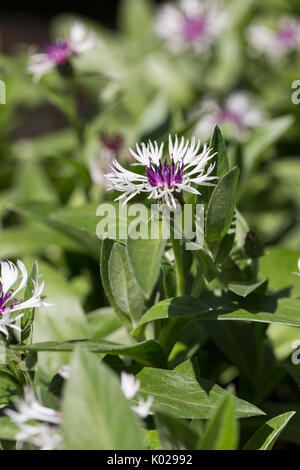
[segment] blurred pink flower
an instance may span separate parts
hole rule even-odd
[[[183,51],[189,48],[198,54],[202,53],[209,49],[219,35],[228,24],[228,19],[226,13],[219,8],[217,1],[213,0],[180,0],[177,6],[170,3],[163,5],[159,10],[155,27],[158,35],[165,40],[170,50],[177,52]]]

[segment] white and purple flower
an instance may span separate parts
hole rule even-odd
[[[200,141],[196,142],[195,136],[192,138],[191,143],[183,138],[179,141],[176,135],[173,143],[171,136],[169,136],[169,140],[168,151],[164,154],[164,144],[158,145],[156,141],[145,144],[136,145],[136,151],[129,149],[132,155],[138,162],[131,165],[141,165],[145,169],[145,174],[139,174],[128,170],[121,166],[115,158],[111,168],[112,171],[105,176],[109,182],[108,190],[116,190],[123,193],[115,200],[124,200],[124,205],[132,198],[141,193],[148,193],[148,199],[153,199],[159,202],[165,203],[168,207],[176,207],[176,198],[179,199],[181,191],[185,191],[195,194],[200,194],[199,190],[194,187],[199,185],[208,186],[213,186],[212,180],[217,178],[211,175],[215,165],[211,162],[206,170],[208,162],[217,154],[211,154],[212,150],[205,143],[200,153]]]
[[[49,72],[56,67],[62,67],[67,65],[70,58],[88,51],[94,47],[96,43],[96,38],[94,34],[88,31],[82,23],[75,22],[70,29],[70,33],[68,38],[62,38],[51,44],[46,47],[43,53],[33,54],[30,58],[27,71],[33,75],[35,81],[38,82],[44,74]]]
[[[300,51],[300,17],[285,16],[280,19],[276,29],[272,29],[262,24],[256,23],[252,24],[248,29],[247,34],[248,41],[254,49],[260,53],[263,53],[273,58],[279,58],[292,51]]]
[[[19,300],[15,296],[26,286],[28,277],[26,268],[22,261],[18,260],[15,264],[7,260],[5,261],[0,261],[1,272],[0,281],[0,332],[4,334],[8,339],[9,335],[8,328],[14,329],[20,331],[20,327],[16,326],[16,321],[21,318],[24,314],[22,313],[16,315],[15,313],[26,309],[44,306],[51,306],[51,304],[42,301],[41,297],[44,287],[44,280],[40,285],[38,281],[39,280],[33,281],[32,297],[25,301]],[[18,281],[19,285],[15,287]]]
[[[21,448],[24,441],[28,442],[41,448],[41,450],[51,450],[56,449],[60,445],[62,441],[60,433],[60,427],[62,419],[61,414],[55,410],[41,405],[37,400],[33,389],[25,386],[24,391],[24,397],[18,399],[15,405],[16,409],[7,409],[5,412],[18,427],[19,431],[16,436],[16,438],[19,442],[17,447]],[[32,423],[33,420],[39,422],[35,424]]]
[[[194,133],[201,138],[206,138],[210,136],[216,124],[219,126],[229,125],[230,129],[237,139],[242,139],[247,136],[249,130],[253,129],[262,122],[264,115],[261,108],[253,96],[249,93],[242,91],[237,91],[228,96],[228,97],[223,105],[219,105],[216,99],[209,99],[204,100],[201,106],[191,114],[191,118],[201,114],[201,116],[195,127]]]
[[[180,0],[178,6],[168,3],[161,7],[158,14],[156,25],[156,31],[159,36],[167,42],[168,48],[174,52],[184,51],[191,48],[195,53],[200,54],[210,48],[217,38],[227,25],[227,16],[219,7],[217,1],[213,0]]]

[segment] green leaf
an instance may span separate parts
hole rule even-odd
[[[60,275],[58,271],[42,261],[39,261],[39,270],[45,283],[45,288],[43,293],[47,301],[54,306],[48,307],[41,307],[35,310],[33,326],[33,342],[48,341],[59,341],[70,340],[78,338],[88,338],[90,334],[85,314],[79,302],[78,298],[64,278]],[[39,370],[43,375],[43,380],[46,382],[51,380],[53,376],[63,365],[68,364],[70,357],[70,353],[54,353],[43,352],[38,354],[38,366]]]
[[[150,30],[151,32],[152,22],[152,12],[151,3],[146,0],[123,0],[121,4],[120,10],[118,14],[119,18],[121,31],[128,36],[134,40],[141,41]]]
[[[153,450],[162,450],[162,446],[160,442],[158,433],[156,429],[154,430],[145,430],[145,436],[144,440],[146,449]]]
[[[11,402],[21,393],[22,393],[22,388],[20,384],[13,378],[11,374],[7,372],[0,368],[0,406],[5,405],[6,405]]]
[[[210,144],[210,148],[212,148],[212,153],[217,152],[216,161],[216,165],[214,169],[214,174],[219,178],[226,174],[229,170],[229,165],[226,147],[220,128],[216,125],[214,129]]]
[[[236,211],[235,211],[231,225],[228,231],[220,242],[216,256],[215,261],[216,264],[222,264],[227,258],[230,254],[233,248],[236,237]]]
[[[196,258],[204,275],[208,282],[212,281],[217,275],[219,272],[210,254],[203,248],[202,248],[198,250],[193,250],[192,253]]]
[[[228,395],[220,403],[211,419],[208,423],[203,437],[200,442],[199,447],[202,450],[236,450],[238,443],[238,424],[235,416],[233,395]]]
[[[32,331],[32,324],[34,316],[34,309],[30,309],[25,311],[24,315],[21,319],[21,343],[28,344]],[[38,281],[38,265],[36,261],[33,266],[32,270],[28,278],[26,287],[24,295],[24,301],[25,301],[32,297],[33,281]]]
[[[159,239],[133,239],[129,237],[127,242],[127,246],[129,261],[136,279],[146,298],[149,298],[156,283],[159,276],[162,255],[167,240]]]
[[[144,296],[132,272],[129,262],[126,248],[122,244],[115,243],[112,248],[108,265],[108,272],[111,290],[118,307],[128,315],[129,315],[133,323],[136,323],[142,313],[144,305]]]
[[[98,364],[97,360],[91,353],[77,349],[72,359],[70,376],[64,389],[62,410],[63,416],[63,425],[64,447],[69,450],[130,450],[143,448],[143,435],[134,412],[130,408],[130,404],[121,391],[119,381],[113,372],[103,364]]]
[[[52,341],[30,344],[32,345],[25,345],[11,346],[11,349],[28,351],[45,352],[72,352],[79,344],[82,348],[94,353],[102,353],[112,355],[120,355],[128,357],[145,365],[160,367],[165,367],[166,365],[164,354],[159,344],[153,340],[149,340],[131,345],[121,345],[108,341],[93,341],[84,339],[82,340],[58,341]]]
[[[216,125],[214,128],[212,137],[210,143],[210,147],[212,150],[211,154],[216,153],[216,155],[213,160],[215,162],[215,166],[211,174],[212,176],[216,176],[220,178],[229,171],[229,163],[225,143],[220,128]],[[207,203],[210,199],[211,195],[213,191],[213,187],[209,186],[201,187],[201,198],[202,196]],[[200,201],[200,197],[196,198]],[[215,180],[216,183],[219,180]]]
[[[110,303],[119,319],[122,323],[127,329],[131,329],[131,323],[130,319],[126,313],[120,308],[115,300],[112,290],[109,277],[109,262],[112,250],[115,242],[107,238],[102,241],[100,260],[100,271],[102,283],[105,293]]]
[[[19,427],[14,423],[13,423],[9,417],[1,417],[0,420],[0,439],[11,440],[15,440],[16,435],[19,431]]]
[[[228,284],[228,288],[229,290],[237,295],[244,297],[248,296],[251,292],[253,292],[263,285],[267,283],[267,278],[264,279],[255,283],[239,282],[232,282]]]
[[[15,258],[22,257],[26,253],[27,255],[32,254],[43,253],[47,247],[59,247],[74,252],[87,253],[86,249],[80,243],[66,235],[48,227],[40,227],[32,224],[29,226],[19,226],[16,228],[6,228],[0,232],[0,258]]]
[[[284,325],[300,327],[300,299],[286,298],[278,299],[274,297],[269,297],[261,295],[256,295],[252,294],[249,298],[249,304],[245,303],[243,308],[239,308],[230,313],[221,314],[216,316],[220,320],[237,320],[259,322],[280,324]],[[204,319],[213,319],[213,314],[209,317]]]
[[[280,415],[268,421],[256,431],[254,435],[248,440],[243,449],[246,450],[271,450],[281,433],[295,414],[296,412],[292,411]]]
[[[253,170],[266,152],[267,149],[279,140],[281,136],[285,134],[292,124],[295,119],[291,116],[282,116],[266,122],[259,126],[251,136],[249,140],[245,145],[245,152],[244,159],[246,172],[245,176],[249,176],[249,172]]]
[[[217,385],[204,379],[167,370],[149,368],[145,368],[136,375],[141,383],[140,393],[145,396],[152,395],[155,399],[155,405],[159,406],[160,410],[165,413],[180,418],[201,418],[206,419],[212,416],[220,401],[229,393]],[[237,417],[244,417],[265,414],[255,406],[241,399],[234,397],[234,404],[235,412]]]
[[[264,256],[260,258],[260,263],[259,261],[261,275],[269,278],[269,287],[275,291],[289,288],[292,296],[299,296],[300,292],[300,286],[299,277],[292,273],[298,271],[297,266],[297,262],[299,255],[299,249],[295,250],[276,247],[268,247]]]
[[[155,415],[155,421],[156,427],[158,431],[163,450],[193,450],[196,445],[198,437],[197,433],[184,421],[173,417],[161,412],[157,412]]]
[[[87,319],[92,336],[94,340],[98,340],[103,338],[118,329],[122,327],[121,323],[115,315],[113,308],[109,307],[105,307],[92,311],[87,314]]]
[[[239,171],[237,167],[232,168],[226,175],[222,176],[212,194],[208,207],[206,218],[206,229],[205,233],[206,241],[210,244],[214,244],[222,239],[230,227],[235,209],[235,205],[238,185]]]
[[[165,297],[176,297],[177,290],[176,281],[176,273],[172,264],[166,259],[164,259],[162,263],[163,285],[164,289]]]
[[[147,311],[140,320],[137,325],[137,328],[142,325],[151,321],[168,318],[185,317],[191,317],[203,314],[209,312],[209,307],[197,298],[186,296],[174,298],[164,300],[159,302]]]
[[[10,209],[27,218],[38,221],[68,236],[73,240],[82,245],[89,254],[98,260],[99,258],[99,241],[96,236],[96,229],[99,219],[96,215],[97,205],[93,204],[74,208],[63,209],[57,210],[54,204],[39,202],[34,202],[25,204],[11,205],[9,207]]]

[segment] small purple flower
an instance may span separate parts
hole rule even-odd
[[[253,97],[249,93],[242,91],[237,91],[229,95],[225,102],[221,105],[214,99],[204,99],[202,103],[190,116],[193,117],[201,116],[195,127],[195,134],[202,138],[207,138],[212,132],[215,125],[229,125],[232,132],[236,138],[241,139],[247,136],[248,131],[260,124],[263,118],[263,113],[259,105]]]
[[[69,59],[74,56],[85,52],[91,49],[101,42],[96,39],[94,34],[89,32],[83,24],[76,22],[71,26],[69,37],[59,39],[46,47],[44,53],[33,54],[30,58],[29,63],[27,68],[28,72],[32,74],[35,81],[39,81],[43,75],[49,72],[57,66],[62,66],[66,65]]]
[[[58,42],[50,45],[45,48],[45,52],[50,60],[57,65],[65,65],[67,62],[68,58],[75,54],[75,52],[67,40],[62,40]]]
[[[183,190],[195,194],[200,194],[199,190],[196,186],[210,186],[214,185],[211,181],[217,178],[211,175],[214,167],[214,163],[207,164],[216,154],[211,154],[212,150],[205,144],[201,152],[199,152],[200,146],[200,141],[196,142],[195,136],[192,138],[191,143],[183,138],[179,141],[176,135],[174,143],[170,135],[169,136],[168,153],[163,157],[164,143],[158,146],[157,142],[145,144],[136,145],[136,151],[129,149],[132,155],[138,161],[132,165],[141,165],[145,171],[144,175],[132,172],[122,167],[115,158],[113,162],[110,173],[105,176],[109,183],[109,190],[114,189],[123,193],[117,199],[124,200],[124,204],[139,193],[148,193],[148,199],[153,199],[166,204],[170,207],[176,207],[176,198]]]
[[[261,24],[252,24],[248,29],[247,34],[248,40],[252,47],[260,53],[264,53],[273,58],[279,58],[292,51],[300,51],[300,17],[286,16],[280,19],[277,28],[272,29]]]
[[[206,34],[207,24],[205,18],[192,18],[186,17],[184,18],[183,27],[183,34],[187,42],[191,42],[195,41],[201,37]]]
[[[227,17],[225,13],[220,10],[216,0],[180,0],[177,5],[167,3],[159,9],[156,25],[156,30],[158,35],[165,40],[170,49],[175,52],[185,51],[188,48],[192,49],[195,53],[200,54],[204,52],[210,48],[227,25]]]

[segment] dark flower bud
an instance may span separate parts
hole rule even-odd
[[[261,257],[264,253],[264,246],[262,242],[258,236],[254,231],[249,231],[246,236],[244,245],[245,253],[251,258],[257,258]]]

